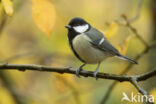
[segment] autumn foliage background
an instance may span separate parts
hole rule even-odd
[[[74,17],[82,17],[95,27],[101,30],[112,43],[115,46],[119,49],[121,53],[133,58],[141,52],[145,47],[140,41],[126,26],[116,23],[114,20],[123,21],[122,14],[126,15],[127,18],[132,18],[137,14],[138,4],[137,6],[138,0],[12,0],[0,0],[0,59],[1,63],[6,62],[17,64],[37,64],[61,67],[71,66],[76,68],[82,64],[73,54],[68,46],[67,35],[67,30],[63,27]],[[0,104],[17,104],[18,100],[24,104],[95,104],[99,104],[104,96],[109,86],[114,81],[110,80],[104,80],[100,79],[96,81],[95,78],[77,78],[76,76],[68,74],[62,74],[43,72],[37,72],[27,71],[23,72],[17,71],[0,71]],[[143,38],[148,43],[153,42],[154,37],[153,32],[155,29],[153,26],[153,20],[151,6],[151,0],[144,0],[140,13],[140,16],[133,22],[131,24]],[[155,67],[156,52],[155,48],[138,60],[139,64],[134,66],[127,74],[132,75],[140,74],[149,71]],[[126,92],[130,96],[131,92],[138,93],[134,87],[126,82],[117,84],[106,104],[121,104],[122,92]],[[100,72],[119,74],[124,69],[128,63],[116,58],[110,58],[103,62],[100,68]],[[155,82],[156,78],[153,78],[141,83],[147,91],[156,96],[156,84]],[[84,69],[94,71],[97,65],[87,65]]]

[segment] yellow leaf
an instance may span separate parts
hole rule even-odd
[[[4,7],[4,9],[7,15],[12,16],[14,11],[13,8],[13,4],[11,0],[2,0],[2,3]]]
[[[128,47],[131,37],[131,35],[129,35],[124,42],[122,46],[120,43],[117,47],[120,53],[124,55],[126,54]]]
[[[52,31],[53,28],[55,23],[55,15],[56,17],[55,13],[55,9],[54,6],[50,0],[32,0],[33,5],[32,6],[32,13],[34,20],[36,24],[39,28],[39,29],[45,33],[45,34],[49,36]]]
[[[131,35],[129,35],[125,41],[124,44],[122,52],[123,55],[125,55],[127,51],[128,47],[131,37]]]
[[[123,45],[119,44],[117,46],[118,51],[121,53],[122,53],[122,46]]]
[[[108,31],[106,34],[106,36],[109,40],[110,39],[114,36],[117,31],[118,27],[118,24],[114,22],[109,26]]]

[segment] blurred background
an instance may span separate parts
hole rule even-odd
[[[136,58],[136,56],[141,55],[138,59],[139,65],[133,65],[126,74],[131,75],[141,74],[152,70],[156,64],[156,48],[151,49],[145,54],[141,54],[146,48],[144,44],[138,38],[126,25],[122,25],[115,22],[116,21],[125,22],[121,15],[125,14],[128,19],[134,19],[134,21],[130,22],[131,26],[135,28],[138,34],[149,44],[156,41],[156,0],[82,0],[12,0],[14,1],[8,0],[8,5],[2,2],[6,0],[1,0],[0,7],[0,59],[1,63],[6,62],[14,64],[35,64],[46,65],[56,67],[68,67],[70,66],[76,69],[82,64],[73,54],[68,45],[67,36],[67,30],[63,27],[74,17],[82,17],[95,27],[102,31],[111,42],[115,46],[124,54],[132,58]],[[113,82],[112,80],[101,79],[95,80],[95,78],[83,78],[85,77],[77,78],[75,75],[44,72],[27,71],[23,72],[19,71],[0,71],[0,104],[72,104],[104,104],[102,100]],[[129,82],[122,82],[124,83],[119,83],[115,86],[105,104],[120,104],[122,103],[133,104],[128,102],[121,102],[122,92],[126,92],[130,96],[132,91],[133,93],[138,95],[138,91]],[[100,72],[118,74],[123,72],[129,63],[116,58],[110,58],[103,62],[100,68]],[[152,78],[139,84],[151,94],[156,95],[156,88],[155,77]],[[97,65],[88,65],[83,69],[87,70],[94,71]],[[45,17],[44,18],[49,17],[49,22],[40,20],[39,14]],[[10,4],[13,5],[13,13],[11,10],[11,14],[7,13]],[[42,11],[46,4],[52,11]],[[41,27],[45,24],[45,28]],[[138,104],[140,103],[133,103]]]

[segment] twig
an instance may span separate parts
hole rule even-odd
[[[137,20],[140,16],[140,13],[143,2],[143,0],[138,0],[138,3],[136,15],[132,18],[128,19],[128,22],[133,22]]]
[[[123,18],[126,23],[125,24],[120,22],[121,21],[115,20],[115,22],[121,25],[123,25],[130,29],[133,33],[134,35],[135,33],[135,36],[146,46],[144,47],[148,47],[148,45],[146,41],[140,36],[136,29],[132,26],[127,18],[128,17],[124,14],[122,14],[121,17]]]
[[[149,79],[150,77],[155,75],[156,71],[154,72],[155,71],[151,71],[149,72],[148,72],[139,76],[137,79],[137,81]],[[136,77],[137,77],[137,76],[136,75]]]
[[[131,77],[131,82],[142,95],[146,96],[148,100],[146,100],[148,101],[144,103],[149,104],[154,104],[154,102],[150,102],[149,98],[150,100],[150,98],[149,94],[146,92],[148,91],[146,91],[139,85],[137,81],[138,79],[134,77],[132,79]]]

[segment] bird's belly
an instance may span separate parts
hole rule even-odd
[[[87,36],[83,35],[78,35],[78,36],[74,38],[73,43],[73,47],[74,49],[81,59],[82,59],[87,63],[91,64],[95,64],[100,62],[104,60],[108,55],[104,52],[96,48],[92,47],[91,43],[89,42],[89,38]]]

